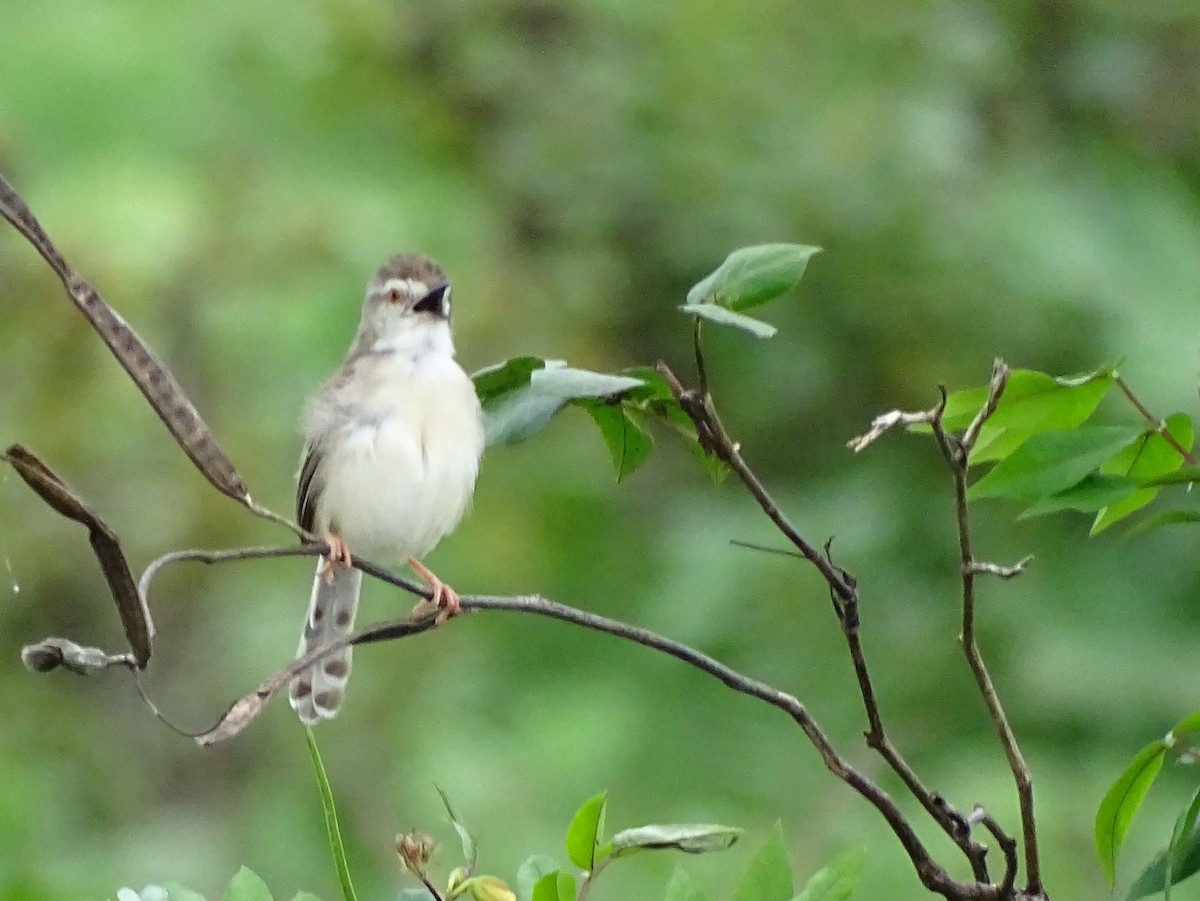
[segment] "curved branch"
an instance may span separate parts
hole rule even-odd
[[[905,849],[923,884],[930,890],[951,899],[998,899],[995,886],[981,882],[963,883],[954,881],[932,858],[892,798],[842,757],[799,699],[736,670],[706,654],[654,632],[534,595],[506,596],[484,595],[461,595],[461,613],[500,611],[527,613],[555,619],[627,640],[669,655],[717,679],[736,692],[758,699],[787,714],[801,728],[829,771],[860,794],[880,812]],[[349,646],[397,639],[427,631],[435,626],[438,611],[420,605],[410,616],[368,626],[297,659],[236,701],[209,730],[190,736],[204,747],[236,736],[257,717],[268,701],[300,671]],[[319,542],[293,547],[257,547],[213,551],[189,550],[167,554],[149,564],[140,582],[147,591],[156,576],[167,566],[182,561],[217,563],[239,560],[316,555],[326,547]],[[355,557],[354,567],[424,599],[428,589]]]

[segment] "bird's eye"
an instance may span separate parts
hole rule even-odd
[[[404,295],[400,288],[396,287],[391,287],[387,293],[387,298],[390,303],[399,303],[404,299]]]

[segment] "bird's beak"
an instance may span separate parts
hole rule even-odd
[[[429,312],[440,318],[448,318],[450,286],[448,282],[442,282],[431,289],[425,296],[414,303],[411,309],[415,312]]]

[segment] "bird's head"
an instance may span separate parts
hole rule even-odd
[[[450,286],[441,267],[433,260],[419,253],[400,253],[392,256],[378,269],[368,284],[355,348],[364,352],[404,352],[419,353],[431,350],[444,350],[453,353],[450,335]]]

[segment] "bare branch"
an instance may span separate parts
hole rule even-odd
[[[1016,840],[1002,829],[994,818],[982,806],[976,805],[970,817],[971,821],[981,823],[992,835],[1001,849],[1005,859],[1005,870],[1003,879],[1001,884],[999,898],[1004,899],[1010,897],[1012,893],[1018,867],[1017,844]]]
[[[975,560],[972,550],[966,484],[969,447],[945,431],[939,417],[931,423],[935,439],[951,471],[959,545],[962,592],[962,621],[960,644],[1005,754],[1017,789],[1022,828],[1028,896],[1038,897],[1043,894],[1033,797],[1032,777],[975,638],[976,574],[987,571],[987,565]],[[997,359],[987,400],[968,431],[977,437],[980,428],[994,410],[1007,382],[1007,367]]]
[[[28,206],[8,181],[0,174],[0,213],[24,235],[57,274],[70,298],[84,315],[134,382],[184,451],[206,478],[221,492],[238,500],[246,498],[249,492],[233,464],[220,448],[210,430],[175,379],[131,328],[82,276],[75,272],[57,249]]]
[[[993,369],[985,402],[961,437],[961,444],[965,454],[969,454],[975,443],[983,426],[995,411],[1006,387],[1010,373],[1009,367],[1001,358],[994,358]]]
[[[702,444],[735,472],[769,518],[802,555],[819,570],[829,586],[832,600],[850,653],[869,726],[865,735],[866,743],[884,759],[926,811],[955,842],[971,864],[977,885],[989,884],[985,859],[987,847],[972,841],[964,817],[927,789],[886,735],[859,635],[858,595],[855,581],[851,575],[833,563],[828,552],[821,554],[802,537],[781,511],[761,482],[742,457],[739,445],[731,440],[721,423],[708,396],[684,387],[666,363],[659,362],[657,368],[683,409],[693,421]],[[945,401],[944,391],[941,402],[927,414],[932,419],[940,417]],[[913,858],[919,872],[923,866]]]
[[[85,503],[72,489],[35,455],[19,444],[12,444],[0,457],[8,462],[28,485],[56,512],[87,527],[90,543],[106,579],[133,656],[139,666],[145,666],[150,656],[154,629],[148,608],[137,590],[117,536],[90,506]],[[62,664],[67,666],[71,655],[62,648],[63,654]],[[80,660],[80,671],[91,668]],[[38,657],[44,664],[51,658]]]
[[[1027,567],[1034,559],[1034,555],[1030,554],[1013,564],[1004,565],[983,561],[971,561],[970,568],[972,573],[994,575],[1003,580],[1011,579],[1023,573]]]
[[[1133,392],[1123,378],[1118,375],[1114,380],[1118,387],[1147,423],[1191,466],[1200,466],[1200,459],[1183,447],[1166,428],[1164,421],[1156,418]]]
[[[31,244],[55,272],[71,300],[86,318],[138,388],[184,452],[210,483],[224,494],[240,502],[255,514],[285,526],[301,537],[308,537],[294,523],[254,502],[240,474],[169,369],[159,360],[133,329],[64,258],[28,206],[11,184],[0,174],[0,212]]]
[[[870,431],[850,439],[846,446],[856,453],[864,450],[887,431],[898,425],[906,426],[929,423],[935,415],[934,410],[911,412],[907,412],[896,409],[876,416],[872,421]]]

